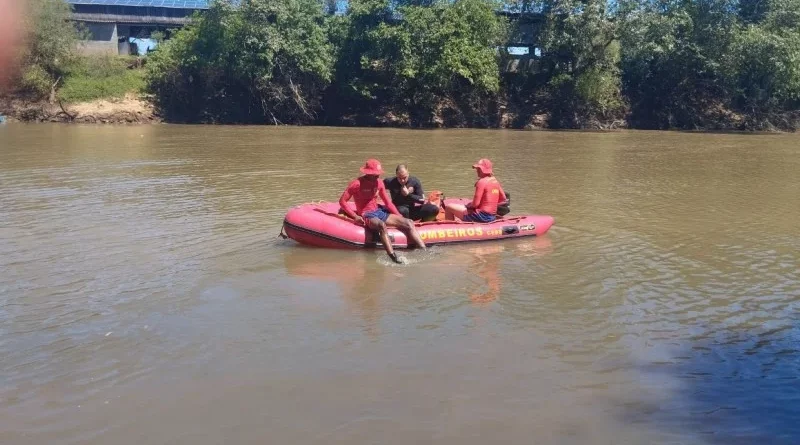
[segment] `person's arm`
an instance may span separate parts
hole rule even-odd
[[[384,203],[385,206],[391,213],[402,217],[402,214],[398,210],[392,201],[387,195],[387,191],[383,184],[379,182],[379,194]]]
[[[411,183],[412,183],[413,191],[409,194],[413,200],[417,202],[424,202],[424,195],[422,186],[420,181],[416,178],[412,178]]]
[[[499,192],[500,194],[499,198],[500,198],[499,204],[503,204],[507,203],[508,199],[508,198],[503,189],[501,185],[498,183]]]
[[[477,209],[481,204],[485,189],[485,180],[479,180],[476,184],[475,194],[471,203],[467,207],[471,209]]]
[[[351,189],[353,185],[351,182],[342,194],[339,199],[339,203],[342,210],[351,218],[357,221],[361,218],[346,204],[352,197]]]

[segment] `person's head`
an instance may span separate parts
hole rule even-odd
[[[396,177],[401,185],[405,185],[409,179],[409,175],[407,167],[405,164],[399,164],[396,168]]]
[[[374,159],[368,159],[363,167],[360,168],[360,170],[367,179],[377,181],[381,174],[383,174],[383,170],[381,164],[378,160]]]
[[[492,164],[490,160],[483,158],[478,161],[477,163],[472,166],[476,171],[478,176],[481,177],[492,176],[493,174]]]

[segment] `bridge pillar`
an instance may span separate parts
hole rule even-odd
[[[86,55],[91,54],[106,54],[115,55],[119,53],[118,36],[117,27],[116,23],[96,22],[83,22],[89,33],[89,39],[80,41],[78,48],[81,53]]]

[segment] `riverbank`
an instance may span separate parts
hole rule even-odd
[[[145,95],[129,92],[121,98],[107,98],[71,103],[60,101],[52,103],[46,100],[29,100],[22,97],[0,97],[0,114],[6,117],[8,122],[45,123],[114,124],[139,124],[174,123],[160,115],[156,107]],[[349,114],[320,120],[312,125],[341,127],[416,128],[472,128],[533,130],[566,129],[552,124],[552,113],[542,110],[536,112],[524,111],[512,106],[499,105],[494,113],[479,116],[472,110],[463,110],[452,104],[438,108],[427,124],[421,124],[410,117],[409,113],[383,109],[374,113]],[[688,129],[694,131],[774,132],[796,132],[800,125],[800,112],[776,114],[771,116],[750,116],[729,112],[718,111],[716,115],[709,118],[706,125]],[[655,128],[622,118],[605,120],[586,120],[569,129],[598,130],[640,129],[647,130],[688,130],[684,128]],[[196,123],[209,124],[208,122],[173,122],[178,123]],[[220,122],[212,124],[228,124]]]
[[[45,100],[33,101],[22,98],[0,98],[0,114],[5,115],[9,121],[28,122],[84,123],[103,124],[144,124],[161,122],[152,103],[136,93],[129,93],[120,98],[107,98],[66,104],[62,101],[51,103]]]
[[[40,123],[122,124],[183,123],[199,123],[197,122],[171,122],[162,118],[152,103],[140,95],[129,93],[122,99],[108,98],[70,104],[4,98],[0,98],[0,115],[6,116],[10,122]],[[435,114],[427,125],[421,125],[409,117],[408,113],[389,111],[371,114],[364,113],[339,116],[326,122],[318,122],[313,125],[336,127],[415,128],[445,129],[450,128],[513,129],[524,130],[541,130],[552,129],[549,125],[550,115],[546,113],[535,114],[522,119],[514,112],[500,112],[496,115],[477,118],[457,109],[443,108]],[[630,128],[624,120],[615,120],[610,122],[595,121],[580,129],[593,130],[613,130]],[[217,123],[199,122],[200,124],[224,125],[229,123]]]
[[[11,120],[27,122],[100,123],[145,123],[160,122],[153,102],[144,93],[146,72],[144,66],[146,59],[128,56],[97,56],[87,57],[78,56],[69,59],[59,74],[51,80],[36,68],[23,69],[13,91],[0,96],[0,115],[5,115]]]
[[[52,122],[58,123],[130,124],[167,123],[234,124],[238,122],[195,122],[182,120],[174,122],[162,118],[153,102],[145,95],[135,92],[127,92],[122,99],[113,97],[70,103],[59,100],[52,103],[47,100],[32,100],[21,95],[0,97],[0,115],[5,115],[11,121],[34,123]],[[550,115],[546,113],[531,114],[521,117],[519,111],[502,105],[496,108],[497,112],[480,114],[473,110],[464,110],[451,101],[437,108],[427,123],[422,124],[408,112],[386,109],[370,113],[346,113],[332,117],[319,118],[313,125],[341,127],[429,128],[483,128],[536,130],[549,128]],[[586,129],[613,129],[626,128],[626,122],[617,120],[609,123],[596,122]]]

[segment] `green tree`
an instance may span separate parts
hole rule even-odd
[[[782,112],[800,108],[800,0],[772,0],[767,3],[762,20],[758,23],[751,24],[738,34],[730,55],[731,68],[736,74],[736,103],[749,117],[749,124],[756,128],[768,127],[786,119]],[[793,124],[784,122],[788,127]]]
[[[372,63],[373,55],[387,50],[381,44],[378,28],[394,26],[389,0],[350,0],[347,16],[332,18],[329,22],[329,31],[336,55],[335,80],[329,92],[327,110],[330,115],[342,115],[353,112],[369,111],[374,113],[389,103],[392,95],[390,87],[390,72],[377,64]]]
[[[351,116],[400,116],[417,125],[431,125],[448,113],[472,116],[461,123],[487,125],[496,105],[507,105],[521,126],[534,114],[549,113],[551,127],[599,127],[626,117],[630,126],[642,128],[689,128],[734,127],[745,118],[747,126],[762,127],[777,121],[788,127],[787,113],[800,108],[800,0],[506,0],[503,4],[490,0],[352,0],[344,16],[332,16],[333,0],[215,0],[209,9],[159,47],[148,63],[148,87],[167,116],[179,120],[269,123],[343,122]],[[536,44],[542,51],[533,71],[501,72],[510,28],[522,43],[534,27]],[[525,27],[514,28],[500,11],[524,13]],[[42,78],[57,72],[55,66],[36,63]]]
[[[496,93],[499,88],[498,48],[506,35],[506,23],[495,13],[500,4],[485,0],[460,0],[455,2],[438,2],[431,6],[410,6],[402,10],[404,20],[400,29],[399,43],[401,48],[399,63],[401,76],[408,80],[416,82],[415,90],[425,89],[434,95],[455,92],[466,86],[476,93]]]
[[[489,0],[476,0],[436,1],[429,5],[411,4],[395,8],[386,0],[357,0],[352,3],[342,35],[340,57],[337,73],[338,97],[358,103],[360,108],[379,109],[385,107],[403,110],[415,115],[415,121],[422,125],[430,124],[437,106],[447,100],[456,100],[497,93],[499,89],[498,46],[503,43],[506,32],[506,20],[496,14],[499,4]]]
[[[552,0],[544,5],[546,21],[541,38],[543,48],[542,67],[548,77],[547,88],[552,116],[550,124],[557,127],[575,127],[596,126],[598,122],[608,121],[621,116],[626,106],[621,94],[620,49],[617,26],[606,7],[606,2],[601,0]]]
[[[312,0],[243,0],[237,7],[227,1],[215,0],[204,14],[195,16],[193,24],[177,32],[172,40],[159,47],[148,64],[148,85],[162,111],[172,120],[189,120],[255,123],[306,123],[314,121],[320,108],[320,96],[332,77],[333,57],[324,22],[322,3]]]
[[[83,29],[70,20],[71,6],[63,0],[31,0],[29,4],[26,26],[28,34],[28,45],[23,57],[23,67],[22,87],[29,92],[41,96],[52,94],[59,79],[76,56],[75,51],[78,40],[86,33]]]
[[[739,28],[734,2],[725,0],[712,0],[703,2],[651,3],[644,1],[635,5],[635,11],[622,21],[622,63],[624,90],[631,103],[631,121],[635,127],[654,128],[698,128],[717,125],[720,118],[718,111],[728,107],[731,95],[731,81],[735,77],[726,61]]]

